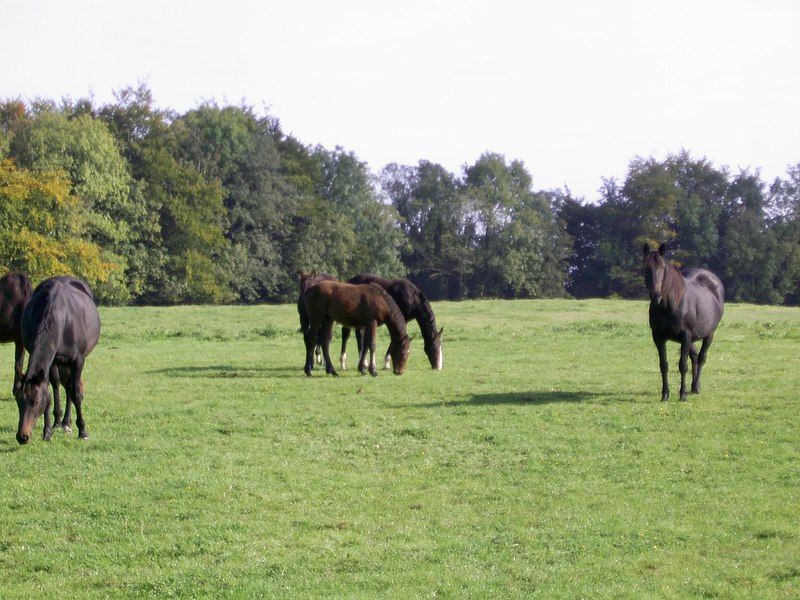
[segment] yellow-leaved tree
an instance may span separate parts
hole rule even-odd
[[[34,284],[48,277],[59,275],[73,275],[85,280],[92,288],[113,286],[122,281],[122,274],[117,264],[102,260],[100,246],[85,239],[86,213],[82,200],[70,192],[71,184],[65,173],[58,171],[33,171],[17,168],[11,160],[0,161],[0,268],[4,271],[20,271],[26,273]]]

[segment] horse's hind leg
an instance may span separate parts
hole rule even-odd
[[[340,367],[342,370],[346,370],[346,347],[351,333],[351,329],[347,327],[342,327],[342,335],[340,357]]]
[[[68,378],[67,388],[67,402],[72,401],[75,407],[76,413],[76,423],[78,427],[79,434],[79,438],[84,439],[88,439],[88,434],[82,412],[83,388],[81,378],[84,361],[83,357],[75,360]]]
[[[696,393],[695,389],[699,370],[698,361],[698,354],[693,342],[691,343],[689,349],[689,357],[691,361],[692,378],[691,383],[691,393]]]
[[[368,330],[361,329],[363,330],[356,330],[356,334],[359,341],[359,357],[358,370],[360,374],[365,375],[367,371],[367,342],[369,335]]]
[[[334,376],[338,376],[338,374],[335,370],[330,357],[330,345],[333,335],[333,321],[330,319],[325,319],[320,330],[320,335],[323,355],[325,363],[326,373]]]
[[[319,324],[317,323],[310,323],[306,330],[304,332],[304,339],[306,350],[306,358],[304,367],[304,371],[307,376],[311,376],[314,363],[314,352],[317,344]]]
[[[390,352],[391,344],[387,349],[387,350],[384,357],[384,370],[387,370],[391,368],[392,364],[391,356]]]
[[[706,361],[707,352],[713,340],[714,334],[713,332],[704,339],[700,350],[698,358],[697,371],[692,384],[692,393],[700,393],[700,376],[702,368]]]

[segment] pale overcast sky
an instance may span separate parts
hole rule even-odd
[[[800,2],[771,0],[652,1],[648,0],[534,2],[498,0],[423,1],[327,0],[180,2],[141,0],[135,2],[0,0],[0,97],[82,97],[92,92],[99,103],[112,99],[112,89],[145,80],[159,105],[185,111],[207,97],[264,107],[304,143],[351,149],[376,172],[389,161],[415,165],[421,158],[438,162],[456,173],[487,150],[525,161],[537,189],[568,185],[574,193],[594,201],[603,176],[624,177],[628,162],[636,155],[660,157],[683,148],[729,167],[759,167],[769,181],[800,159]]]

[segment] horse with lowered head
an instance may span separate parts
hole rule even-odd
[[[442,339],[443,328],[437,330],[435,315],[425,294],[410,281],[406,279],[387,279],[368,273],[362,273],[350,279],[347,283],[356,284],[374,283],[381,286],[390,295],[397,305],[406,322],[415,319],[419,325],[424,342],[424,350],[433,369],[441,370],[443,366]],[[344,327],[342,331],[342,337],[340,359],[340,365],[344,370],[346,361],[346,347],[350,332],[350,328]],[[356,337],[360,354],[364,343],[364,334],[363,330],[356,329]],[[387,348],[384,360],[384,368],[389,369],[390,353]]]
[[[311,286],[301,295],[299,305],[301,328],[304,334],[306,351],[305,373],[310,376],[313,365],[313,353],[318,339],[321,343],[327,374],[337,375],[330,358],[330,346],[334,321],[346,327],[365,330],[365,343],[361,350],[358,369],[363,375],[366,370],[366,349],[370,350],[369,372],[376,377],[375,356],[377,327],[385,323],[391,337],[389,350],[393,363],[393,373],[400,376],[406,367],[410,343],[406,328],[406,322],[397,305],[383,288],[374,284],[357,285],[327,280]]]
[[[19,423],[16,437],[19,444],[26,444],[39,417],[45,414],[43,440],[49,440],[52,434],[49,411],[51,399],[48,389],[48,380],[56,371],[64,383],[67,393],[67,401],[75,405],[80,439],[88,437],[82,410],[83,391],[82,372],[86,357],[96,346],[100,332],[100,321],[91,290],[85,282],[69,276],[61,276],[45,280],[36,287],[22,314],[21,327],[22,340],[29,353],[28,368],[24,375],[20,374],[21,385],[16,396],[19,412]],[[61,418],[60,407],[57,403],[54,407],[56,422]]]
[[[649,321],[653,340],[657,348],[662,379],[662,402],[669,399],[668,364],[666,353],[666,341],[671,340],[681,344],[679,368],[681,374],[680,401],[686,401],[686,385],[687,359],[691,358],[692,368],[691,393],[700,393],[700,377],[707,353],[724,310],[724,287],[719,278],[713,273],[705,269],[691,268],[681,270],[665,259],[666,246],[662,243],[657,251],[652,251],[647,243],[643,248],[643,262],[645,282],[650,296]],[[703,340],[699,355],[694,345],[694,341]]]

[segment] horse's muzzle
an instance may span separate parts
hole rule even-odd
[[[23,434],[18,432],[16,436],[16,439],[20,445],[24,445],[28,443],[30,439],[30,435],[26,434]]]

